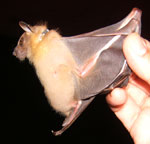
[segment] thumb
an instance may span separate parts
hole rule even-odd
[[[130,67],[134,72],[137,75],[142,79],[146,81],[146,82],[150,84],[150,43],[146,40],[142,38],[136,33],[132,33],[124,40],[123,47],[124,54],[127,60],[127,62]]]

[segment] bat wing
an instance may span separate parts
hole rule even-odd
[[[86,99],[92,96],[105,90],[105,91],[119,84],[130,72],[123,54],[122,48],[122,44],[125,37],[129,34],[133,32],[137,32],[140,33],[141,27],[141,21],[140,23],[141,15],[141,11],[135,8],[134,8],[128,16],[124,19],[116,24],[91,32],[72,37],[64,37],[63,40],[66,44],[67,46],[70,50],[78,66],[79,71],[84,75],[79,75],[80,79],[80,99]]]
[[[108,92],[113,88],[125,82],[126,78],[130,75],[130,70],[126,62],[122,49],[122,44],[125,37],[132,32],[136,32],[140,33],[141,27],[141,10],[134,8],[131,12],[126,18],[119,22],[113,25],[105,27],[95,31],[75,36],[71,37],[63,37],[62,39],[66,44],[75,60],[78,67],[78,71],[77,75],[79,78],[79,85],[76,87],[80,89],[76,93],[80,103],[72,112],[68,117],[66,117],[63,123],[63,127],[60,131],[52,132],[56,135],[59,135],[65,131],[78,117],[82,112],[92,101],[96,97],[94,97],[97,93]]]
[[[122,29],[132,21],[134,20],[139,22],[138,23],[136,26],[137,31],[140,33],[141,27],[141,22],[140,24],[141,18],[141,10],[140,10],[137,8],[133,8],[131,12],[128,15],[128,16],[121,20],[121,21],[111,25],[107,26],[103,28],[101,28],[97,30],[90,32],[74,36],[68,38],[76,38],[90,36],[97,36],[95,35],[99,36],[97,35],[101,36],[100,35],[102,36],[107,35],[105,36],[110,35],[114,35],[116,32],[116,34],[120,32],[118,31]],[[131,28],[129,28],[129,32],[126,28],[126,31],[123,32],[126,34],[128,34],[131,30]],[[135,28],[135,23],[133,27]]]

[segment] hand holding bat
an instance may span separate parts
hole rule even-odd
[[[149,144],[150,142],[150,43],[142,38],[137,34],[133,33],[126,38],[124,42],[123,48],[125,56],[130,67],[133,71],[135,73],[130,76],[128,85],[124,88],[117,88],[112,91],[107,97],[107,101],[111,108],[127,129],[131,135],[135,143],[136,144]]]

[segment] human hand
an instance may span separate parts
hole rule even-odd
[[[123,88],[115,88],[106,98],[107,101],[109,105],[112,110],[120,120],[129,132],[135,143],[136,144],[150,144],[150,43],[146,40],[142,38],[136,33],[131,33],[125,40],[123,44],[123,51],[129,65],[133,72],[130,77],[127,86]]]

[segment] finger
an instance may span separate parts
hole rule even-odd
[[[150,110],[149,108],[145,108],[140,114],[136,120],[136,121],[132,127],[131,131],[131,135],[133,138],[135,143],[140,144],[149,144],[150,142]]]
[[[123,47],[124,54],[131,69],[141,78],[150,84],[150,43],[146,40],[142,38],[136,33],[132,33],[124,40]]]
[[[128,96],[130,96],[139,107],[143,107],[142,106],[147,98],[149,97],[150,91],[150,87],[145,81],[141,79],[137,76],[134,74],[132,74],[129,79],[128,85],[127,85],[125,89]]]
[[[137,104],[136,104],[132,98],[127,95],[125,90],[123,89],[117,88],[113,90],[106,98],[107,101],[109,105],[112,110],[124,125],[127,129],[129,132],[138,115],[140,111],[140,109]]]
[[[124,90],[120,88],[115,88],[108,96],[107,94],[106,100],[110,107],[114,112],[119,111],[124,104],[126,103],[127,97],[124,93]]]

